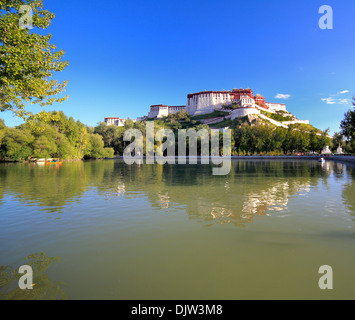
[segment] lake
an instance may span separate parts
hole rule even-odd
[[[207,299],[355,299],[355,165],[333,162],[322,164],[315,161],[289,160],[233,160],[231,172],[228,176],[212,176],[212,165],[128,165],[119,160],[66,163],[59,167],[33,164],[0,164],[0,299]],[[32,265],[34,272],[34,289],[23,291],[18,288],[18,268],[23,265]],[[334,290],[321,290],[317,284],[321,276],[318,272],[322,265],[332,266],[334,274]]]

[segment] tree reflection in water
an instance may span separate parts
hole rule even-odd
[[[350,195],[353,189],[354,174],[353,165],[331,162],[321,165],[315,161],[271,161],[243,160],[232,161],[232,170],[228,176],[212,176],[212,165],[127,165],[122,161],[110,161],[94,161],[71,163],[65,163],[58,171],[52,168],[23,164],[0,165],[0,198],[9,193],[22,202],[39,205],[43,211],[58,214],[65,212],[65,206],[75,202],[79,203],[85,194],[92,190],[109,203],[120,198],[133,199],[142,196],[147,197],[152,208],[158,210],[168,210],[173,207],[183,207],[190,218],[223,223],[233,223],[237,226],[242,226],[246,223],[252,222],[255,216],[264,216],[274,212],[285,211],[288,207],[290,198],[298,194],[306,194],[310,189],[322,184],[328,191],[330,187],[328,178],[342,179],[346,173],[352,179],[349,183],[349,187],[344,186],[344,197],[352,209]]]
[[[18,273],[19,268],[15,268],[7,266],[0,266],[0,300],[66,300],[66,295],[60,286],[65,284],[60,282],[52,282],[46,272],[49,267],[55,262],[60,262],[60,257],[49,257],[44,253],[38,253],[26,257],[23,265],[31,266],[33,270],[33,281],[34,285],[32,290],[21,290],[18,286],[18,282],[22,275]]]
[[[343,201],[350,211],[353,218],[352,220],[355,221],[355,191],[354,193],[355,187],[355,173],[354,166],[350,167],[351,166],[347,166],[346,170],[347,176],[347,181],[343,188],[343,192],[342,193],[343,197]]]

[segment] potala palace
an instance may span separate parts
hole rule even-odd
[[[269,120],[262,112],[263,111],[271,113],[278,113],[291,115],[287,110],[285,104],[266,102],[265,97],[258,94],[254,95],[252,90],[248,88],[249,89],[235,89],[231,91],[206,91],[195,93],[187,94],[187,102],[184,106],[152,105],[148,116],[135,120],[138,121],[147,119],[164,118],[170,114],[174,114],[185,110],[192,116],[208,114],[212,113],[215,111],[225,111],[230,113],[225,117],[232,120],[248,115],[258,115]],[[120,126],[124,125],[125,120],[118,118],[106,118],[105,121],[108,125],[114,124]],[[290,121],[274,124],[285,127],[293,123],[298,123],[309,124],[309,120],[299,120],[294,117],[293,121]]]
[[[286,104],[265,103],[265,98],[260,95],[254,96],[252,89],[235,89],[232,91],[215,91],[201,92],[188,95],[187,100],[187,104],[186,109],[189,114],[194,115],[198,115],[203,114],[210,113],[216,110],[223,110],[226,106],[230,106],[234,103],[239,105],[242,108],[256,108],[261,107],[265,109],[270,109],[274,111],[281,110],[286,111]]]

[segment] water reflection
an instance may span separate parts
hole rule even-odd
[[[205,166],[132,166],[128,167],[117,163],[114,170],[105,180],[105,185],[98,185],[98,190],[103,193],[109,192],[110,186],[114,186],[117,176],[119,181],[117,189],[121,195],[124,191],[125,197],[129,198],[137,196],[137,191],[147,196],[152,207],[161,210],[183,206],[190,218],[197,218],[207,221],[213,221],[221,223],[233,223],[237,226],[253,221],[255,216],[263,216],[276,212],[287,210],[290,197],[296,195],[309,193],[311,186],[317,186],[320,179],[327,180],[332,173],[332,164],[322,167],[315,162],[314,163],[295,161],[288,162],[282,161],[267,162],[253,161],[235,161],[233,165],[233,169],[230,175],[223,177],[215,177],[210,174],[211,167]]]
[[[346,183],[344,186],[342,194],[344,202],[349,209],[351,213],[351,214],[354,218],[353,221],[355,221],[355,172],[354,167],[350,166],[348,166],[342,171],[346,172],[347,178]]]
[[[66,299],[66,295],[61,286],[65,284],[58,282],[53,282],[46,273],[47,269],[55,262],[60,262],[60,257],[49,257],[44,253],[39,253],[28,256],[23,263],[23,265],[28,265],[32,267],[33,271],[33,280],[34,286],[33,290],[21,290],[18,286],[18,282],[22,274],[19,274],[17,268],[6,266],[0,266],[0,300],[62,300]]]
[[[354,213],[355,207],[352,196],[353,192],[354,171],[352,166],[341,163],[327,162],[323,165],[316,162],[302,161],[233,161],[231,173],[227,176],[211,176],[211,166],[193,165],[127,165],[120,161],[93,161],[89,162],[65,163],[62,168],[46,167],[24,164],[0,164],[0,195],[2,199],[6,193],[27,204],[40,206],[47,212],[61,213],[68,204],[80,200],[86,192],[93,190],[110,202],[121,198],[132,199],[143,196],[148,199],[152,208],[158,210],[167,210],[175,208],[184,208],[190,217],[238,225],[253,221],[256,216],[263,216],[287,210],[290,199],[297,195],[305,195],[313,188],[318,186],[320,182],[327,187],[329,178],[333,176],[337,179],[343,178],[345,173],[350,177],[348,185],[344,187],[343,196],[345,201]]]
[[[64,164],[59,170],[23,164],[0,164],[0,239],[0,262],[0,285],[1,299],[66,299],[63,288],[70,299],[96,298],[121,299],[177,299],[203,297],[207,299],[264,298],[294,298],[293,288],[300,288],[297,297],[323,298],[314,281],[314,271],[322,264],[334,265],[346,287],[340,290],[345,298],[354,297],[354,285],[351,280],[355,241],[354,234],[355,207],[354,188],[355,174],[354,165],[330,162],[323,166],[315,161],[244,161],[233,161],[231,173],[227,176],[211,176],[211,166],[169,165],[127,165],[119,161],[94,161]],[[26,292],[17,290],[18,266],[31,263],[36,269],[35,274],[36,291]],[[59,258],[49,258],[44,254],[32,255],[25,261],[19,261],[17,257],[24,257],[29,252],[44,252],[52,256],[60,255],[63,261],[58,265]],[[64,280],[68,285],[64,287],[56,279]],[[54,211],[58,220],[50,219]],[[269,290],[276,283],[275,291]]]
[[[5,193],[12,196],[21,201],[25,201],[28,204],[33,204],[45,207],[47,212],[61,212],[64,205],[83,195],[87,189],[87,173],[82,162],[76,162],[59,168],[54,166],[42,166],[34,164],[0,164],[0,175],[1,183],[0,190],[3,189],[1,196],[3,197]]]

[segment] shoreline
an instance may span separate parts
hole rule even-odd
[[[308,156],[231,156],[232,161],[233,160],[309,160],[318,161],[319,157],[324,157],[326,160],[339,161],[355,162],[355,156],[330,155],[313,155],[315,156],[310,155]],[[208,157],[196,156],[197,160],[199,160],[209,158],[209,159],[216,158],[220,159],[222,157]],[[111,159],[105,159],[108,160],[122,160],[125,158],[122,156],[117,156]],[[176,159],[182,158],[177,156],[175,158]],[[181,157],[184,158],[189,159],[188,155],[187,157]],[[142,159],[146,159],[145,155]]]
[[[355,156],[330,155],[318,155],[310,156],[312,155],[304,156],[295,156],[289,155],[291,156],[231,156],[230,159],[233,160],[305,160],[318,161],[319,157],[323,157],[327,160],[338,161],[350,162],[355,163]],[[62,163],[71,163],[83,161],[94,161],[117,160],[124,160],[124,156],[117,156],[113,158],[101,159],[81,159],[63,160]],[[27,161],[18,161],[4,160],[0,160],[0,163],[31,163],[35,164],[37,162]],[[208,158],[209,159],[222,159],[222,157],[210,157],[212,156],[206,157],[199,156],[195,157],[191,157],[200,160]],[[177,156],[173,157],[175,160],[184,159],[190,159],[189,155],[188,157],[182,157]],[[146,156],[144,156],[142,160],[146,160]]]

